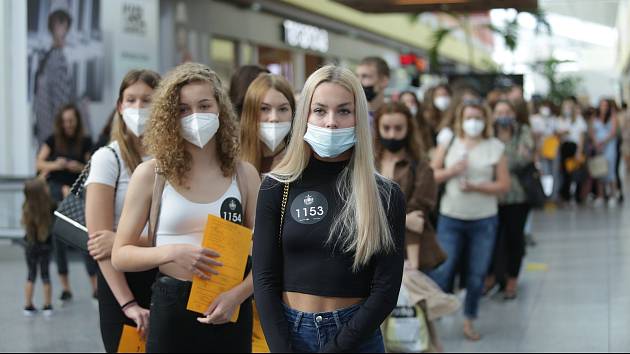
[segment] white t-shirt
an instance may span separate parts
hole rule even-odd
[[[578,116],[574,122],[571,118],[558,117],[556,121],[556,132],[560,133],[569,132],[564,139],[564,141],[572,142],[578,144],[582,135],[588,130],[587,124],[581,116]]]
[[[92,155],[90,172],[85,184],[86,186],[92,183],[98,183],[107,185],[116,188],[116,181],[119,172],[118,167],[118,163],[114,154],[109,148],[101,148]],[[127,191],[130,179],[129,171],[122,156],[118,142],[115,141],[108,145],[115,150],[118,156],[121,170],[115,197],[114,220],[113,230],[116,230],[122,211],[124,203],[124,199]],[[148,161],[148,156],[142,159]]]
[[[452,129],[448,127],[445,127],[440,130],[436,138],[437,144],[439,146],[448,146],[451,142],[454,137],[454,134]]]
[[[478,220],[498,215],[498,196],[475,192],[462,192],[460,185],[462,179],[466,179],[471,183],[480,183],[493,181],[495,177],[495,167],[503,156],[505,147],[501,141],[493,137],[482,141],[469,151],[459,138],[455,139],[445,159],[444,167],[449,168],[464,158],[468,158],[468,169],[463,175],[450,179],[446,184],[445,192],[441,202],[440,213],[449,217],[462,220]]]
[[[545,137],[551,135],[556,131],[556,127],[557,119],[551,116],[549,117],[544,117],[538,114],[531,116],[530,120],[532,132],[540,135]]]

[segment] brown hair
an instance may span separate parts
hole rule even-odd
[[[284,95],[289,102],[293,116],[295,113],[296,106],[292,89],[288,81],[281,76],[270,74],[262,74],[252,82],[244,98],[240,136],[241,150],[241,159],[251,163],[260,173],[261,164],[262,148],[258,133],[259,131],[259,113],[262,102],[265,96],[270,89],[275,89]]]
[[[207,66],[197,63],[185,63],[176,67],[165,76],[157,88],[152,101],[152,112],[143,140],[150,154],[156,159],[158,166],[168,180],[183,186],[192,163],[192,156],[185,150],[185,140],[182,136],[179,109],[181,88],[187,84],[200,82],[210,84],[219,108],[219,117],[220,125],[215,136],[216,142],[216,153],[224,176],[228,177],[234,175],[237,159],[239,155],[239,147],[235,124],[235,115],[228,95],[225,91],[218,75]]]
[[[407,123],[407,145],[405,148],[407,152],[415,161],[419,161],[425,157],[423,153],[424,149],[424,144],[419,135],[419,131],[415,121],[407,107],[402,102],[392,102],[384,105],[377,111],[374,117],[373,127],[374,131],[373,135],[375,156],[377,166],[380,162],[383,150],[383,147],[380,141],[380,121],[383,115],[388,114],[393,114],[397,113],[405,116]]]
[[[21,222],[25,229],[26,233],[26,239],[29,244],[37,242],[45,242],[48,238],[50,233],[50,229],[53,220],[51,211],[53,204],[45,179],[41,178],[35,178],[26,181],[24,185],[24,195],[25,199],[23,205]]]
[[[424,99],[424,109],[423,116],[425,120],[431,127],[436,132],[444,126],[443,118],[447,115],[447,111],[442,112],[435,106],[434,101],[436,91],[440,88],[444,89],[448,92],[451,97],[453,96],[452,91],[448,85],[444,84],[440,84],[436,86],[431,88],[430,88],[425,92]],[[451,107],[453,104],[451,102]]]
[[[380,57],[372,56],[371,57],[367,57],[362,59],[359,65],[372,65],[376,67],[377,71],[379,77],[390,77],[390,69],[386,61]]]
[[[480,100],[476,100],[474,101],[465,101],[459,105],[456,111],[456,118],[454,124],[454,130],[457,136],[462,137],[464,136],[463,125],[463,114],[466,108],[474,108],[480,111],[484,120],[485,126],[482,136],[484,139],[488,139],[492,137],[494,133],[492,125],[490,122],[490,114],[489,107]]]
[[[235,112],[239,120],[241,119],[246,93],[252,82],[260,75],[265,73],[269,74],[270,73],[267,69],[257,65],[246,65],[240,67],[232,76],[230,83],[229,95],[234,107]]]
[[[142,157],[136,147],[136,141],[137,137],[127,129],[126,125],[120,113],[117,108],[114,115],[111,135],[112,141],[118,142],[122,157],[131,175],[142,161]],[[148,70],[131,70],[124,77],[120,86],[117,103],[118,108],[122,103],[125,90],[136,83],[141,82],[154,89],[158,86],[160,79],[160,75],[154,71]]]
[[[57,154],[62,153],[69,154],[71,153],[80,154],[83,148],[83,138],[85,133],[84,130],[82,118],[78,107],[74,104],[66,104],[59,109],[55,117],[53,133],[55,142],[55,150]],[[77,123],[74,133],[71,137],[66,136],[63,126],[63,113],[68,110],[72,110],[74,112]]]

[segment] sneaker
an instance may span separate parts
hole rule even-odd
[[[594,200],[593,205],[594,208],[600,208],[604,206],[604,202],[603,198],[598,198]]]
[[[615,198],[610,198],[607,203],[608,207],[613,207],[617,206],[617,199]]]
[[[72,293],[68,291],[63,291],[60,297],[60,300],[63,301],[68,301],[72,300]]]
[[[52,305],[47,305],[43,307],[42,311],[44,316],[48,317],[52,316],[53,312],[53,308]]]
[[[37,310],[34,306],[30,305],[31,306],[26,306],[23,311],[24,316],[29,317],[31,317],[37,314]]]

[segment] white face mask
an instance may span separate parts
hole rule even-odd
[[[447,96],[439,96],[434,98],[434,104],[439,110],[443,112],[444,111],[449,107],[451,99]]]
[[[414,106],[410,107],[409,109],[412,116],[416,116],[416,115],[418,111],[418,107]]]
[[[211,140],[218,130],[220,124],[218,115],[214,113],[195,113],[181,119],[181,131],[184,139],[200,148],[202,148]]]
[[[348,150],[354,146],[356,141],[356,135],[355,128],[334,129],[322,128],[309,123],[304,139],[311,147],[315,153],[321,157],[328,158],[335,158]]]
[[[125,108],[122,113],[122,117],[127,127],[134,135],[138,137],[142,135],[144,131],[151,111],[147,108]]]
[[[287,135],[291,129],[291,122],[283,122],[273,123],[263,122],[265,123],[260,123],[259,136],[262,142],[273,152],[275,152],[277,148]]]
[[[551,111],[549,107],[541,107],[540,110],[541,115],[545,117],[547,117],[551,115]]]
[[[463,123],[463,129],[466,135],[471,138],[475,138],[479,137],[484,130],[485,128],[485,123],[483,120],[476,118],[472,118],[470,119],[466,119]]]

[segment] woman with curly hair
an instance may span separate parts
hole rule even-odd
[[[117,232],[111,261],[118,270],[127,272],[142,271],[158,267],[159,273],[152,293],[147,348],[148,352],[251,352],[252,314],[250,298],[253,292],[252,278],[248,273],[243,282],[236,287],[220,295],[209,307],[202,317],[186,309],[194,275],[207,280],[221,271],[220,255],[213,250],[201,247],[204,229],[208,215],[225,216],[224,209],[228,207],[233,211],[231,220],[253,229],[257,192],[260,182],[259,174],[250,164],[238,161],[239,151],[234,115],[230,100],[215,72],[201,64],[187,63],[177,67],[165,76],[154,95],[151,117],[144,137],[144,143],[153,159],[138,165],[131,179]],[[156,174],[160,173],[167,180],[162,195],[158,227],[155,233],[155,247],[142,247],[143,242],[140,238],[149,214]],[[240,305],[240,312],[237,323],[228,323],[233,313]]]

